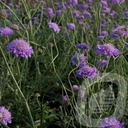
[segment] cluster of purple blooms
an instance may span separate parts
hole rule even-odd
[[[76,66],[80,67],[79,68],[76,73],[77,78],[78,77],[89,78],[94,78],[98,73],[97,69],[94,67],[88,65],[86,61],[87,60],[85,56],[83,56],[85,55],[80,53],[76,53],[72,56],[71,61],[72,65]],[[90,45],[89,47],[86,43],[80,43],[82,44],[78,44],[77,43],[76,48],[78,48],[82,50],[86,51],[90,49]]]
[[[76,73],[77,78],[78,77],[89,78],[94,78],[98,73],[97,69],[94,67],[88,65],[87,62],[87,58],[83,55],[85,54],[78,53],[76,53],[72,56],[71,61],[72,65],[74,66],[78,66],[79,68]],[[102,55],[106,57],[106,58],[117,56],[121,54],[121,52],[111,44],[107,43],[109,44],[97,45],[96,47],[96,51],[100,57],[101,55],[102,57]],[[90,46],[86,45],[88,44],[82,43],[81,44],[77,44],[76,47],[82,50],[86,51],[90,49]],[[98,65],[102,67],[106,66],[108,63],[108,61],[104,59],[105,60],[100,60],[96,62],[96,65]]]

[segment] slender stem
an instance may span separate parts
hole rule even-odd
[[[29,115],[31,120],[32,128],[35,128],[33,118],[28,104],[27,100],[26,100],[24,95],[21,90],[13,74],[9,66],[3,51],[0,45],[0,49],[2,54],[7,67],[12,78],[13,79],[16,86],[20,94],[25,102]]]

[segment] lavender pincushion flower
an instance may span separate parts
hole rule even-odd
[[[106,118],[102,121],[104,122],[101,122],[100,128],[122,128],[124,124],[125,123],[121,123],[114,117],[109,117],[111,118]]]
[[[53,9],[48,7],[46,11],[48,12],[50,20],[51,19],[52,19],[55,15],[53,11]]]
[[[11,28],[7,27],[3,27],[1,28],[0,29],[0,35],[3,36],[9,36],[13,34],[13,30]]]
[[[75,29],[75,24],[73,23],[68,23],[67,26],[68,29]]]
[[[76,47],[77,48],[82,49],[86,50],[85,51],[90,49],[90,46],[85,43],[79,43],[81,44],[77,44]]]
[[[97,52],[99,56],[104,55],[108,58],[108,57],[113,56],[119,56],[117,55],[121,54],[121,52],[111,44],[104,44],[102,45],[97,45],[96,49],[96,53]]]
[[[98,72],[96,68],[95,67],[91,67],[91,66],[86,65],[84,66],[83,66],[79,69],[77,70],[76,75],[78,77],[91,78],[93,78],[97,76]]]
[[[102,40],[107,36],[108,36],[108,32],[106,31],[102,31],[100,35],[97,37],[97,41],[101,41]]]
[[[125,36],[126,31],[125,30],[125,26],[123,25],[124,26],[117,25],[112,31],[110,34],[110,37],[115,39]]]
[[[69,0],[69,3],[72,4],[76,4],[77,5],[78,4],[78,0]]]
[[[100,60],[96,62],[96,65],[102,66],[103,67],[107,65],[108,61],[106,60]]]
[[[11,113],[3,106],[1,106],[0,109],[0,120],[6,125],[9,123],[13,122],[12,121]]]
[[[72,65],[77,66],[81,66],[79,67],[86,65],[86,59],[84,55],[85,54],[76,53],[72,56],[71,61]]]
[[[90,12],[84,11],[83,14],[84,17],[87,18],[91,18],[92,16]]]
[[[31,46],[23,39],[16,39],[14,40],[7,45],[6,47],[7,51],[11,51],[9,52],[13,54],[17,57],[20,56],[24,58],[32,57],[30,56],[33,54],[33,50]]]
[[[52,22],[50,22],[48,23],[49,27],[50,28],[51,28],[57,33],[61,32],[60,31],[60,28],[59,27],[56,23]]]

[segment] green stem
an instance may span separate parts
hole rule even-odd
[[[26,100],[24,95],[21,90],[13,74],[9,66],[3,51],[0,45],[0,49],[2,54],[7,67],[12,78],[13,79],[16,86],[20,94],[25,102],[29,115],[31,120],[32,128],[35,128],[33,118],[28,104],[27,100]]]

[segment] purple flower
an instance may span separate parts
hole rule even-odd
[[[98,36],[97,41],[103,40],[108,34],[108,32],[106,31],[102,31],[100,35]]]
[[[110,17],[111,15],[114,19],[115,18],[119,15],[117,12],[113,11],[110,13]]]
[[[101,12],[106,13],[110,13],[111,9],[108,7],[104,7],[104,10]]]
[[[117,55],[121,54],[121,52],[111,44],[104,44],[102,45],[97,45],[96,49],[96,53],[97,52],[99,56],[104,55],[108,58],[108,57],[113,56],[119,56]]]
[[[48,7],[47,9],[48,15],[49,13],[49,18],[52,19],[55,15],[53,11],[53,9]]]
[[[77,48],[87,50],[91,49],[90,48],[90,46],[85,43],[79,43],[81,44],[77,44],[76,47]]]
[[[84,17],[87,18],[91,18],[92,16],[90,12],[84,11],[83,14]]]
[[[67,26],[68,29],[75,29],[75,24],[73,23],[68,23]]]
[[[0,109],[0,120],[6,125],[9,123],[13,122],[12,121],[11,113],[3,106],[1,106]]]
[[[7,51],[11,51],[9,52],[13,54],[17,57],[20,56],[24,58],[32,57],[30,56],[33,54],[33,50],[31,46],[23,39],[16,39],[14,40],[6,46]]]
[[[98,72],[96,68],[95,67],[91,67],[91,66],[86,65],[84,66],[83,66],[79,69],[77,70],[76,75],[78,77],[91,78],[95,78],[93,77],[97,76]]]
[[[0,29],[0,35],[3,36],[9,36],[13,34],[13,30],[11,28],[7,27],[3,27],[1,28]]]
[[[88,3],[91,4],[93,3],[93,0],[87,0]]]
[[[86,65],[86,59],[84,55],[85,54],[76,53],[72,56],[71,61],[72,65],[77,66],[81,66],[79,67]]]
[[[102,36],[98,36],[97,39],[97,41],[100,41],[104,39],[106,37]]]
[[[125,123],[121,123],[117,120],[116,119],[115,117],[111,117],[109,118],[105,118],[103,121],[102,123],[101,121],[100,128],[122,128],[124,124]]]
[[[75,9],[72,13],[72,15],[78,16],[79,14],[80,16],[80,11],[76,10]]]
[[[84,18],[85,17],[81,15],[77,15],[76,18],[78,20],[83,20]]]
[[[102,19],[101,22],[101,27],[102,29],[107,27],[108,23],[105,19]]]
[[[57,10],[56,13],[58,15],[62,15],[62,10]]]
[[[125,36],[126,31],[124,30],[125,28],[124,24],[123,26],[121,26],[117,25],[112,31],[110,34],[110,37],[115,39],[118,38]]]
[[[100,60],[96,62],[96,65],[102,66],[103,67],[107,65],[108,61],[106,60]]]
[[[62,96],[62,101],[63,103],[68,101],[68,96],[66,95],[64,96]]]
[[[104,37],[108,36],[108,32],[106,31],[102,31],[100,35],[100,36],[104,36]]]
[[[107,0],[107,2],[113,4],[124,3],[126,1],[124,0]]]
[[[79,9],[84,10],[88,10],[89,9],[89,5],[87,4],[80,4],[78,5]]]
[[[79,86],[77,85],[73,85],[72,87],[74,91],[78,91],[79,90]]]
[[[108,7],[108,5],[106,1],[102,0],[100,2],[100,3],[102,6],[103,7]]]
[[[59,8],[57,9],[61,9],[61,7],[62,7],[60,3],[56,2],[53,4],[57,7]]]
[[[125,10],[124,14],[127,19],[128,17],[128,10]]]
[[[73,4],[77,5],[78,4],[78,0],[69,0],[70,5],[71,4]]]
[[[50,28],[51,28],[57,33],[61,32],[60,31],[60,28],[59,27],[56,23],[52,22],[50,22],[48,23],[49,27]]]

